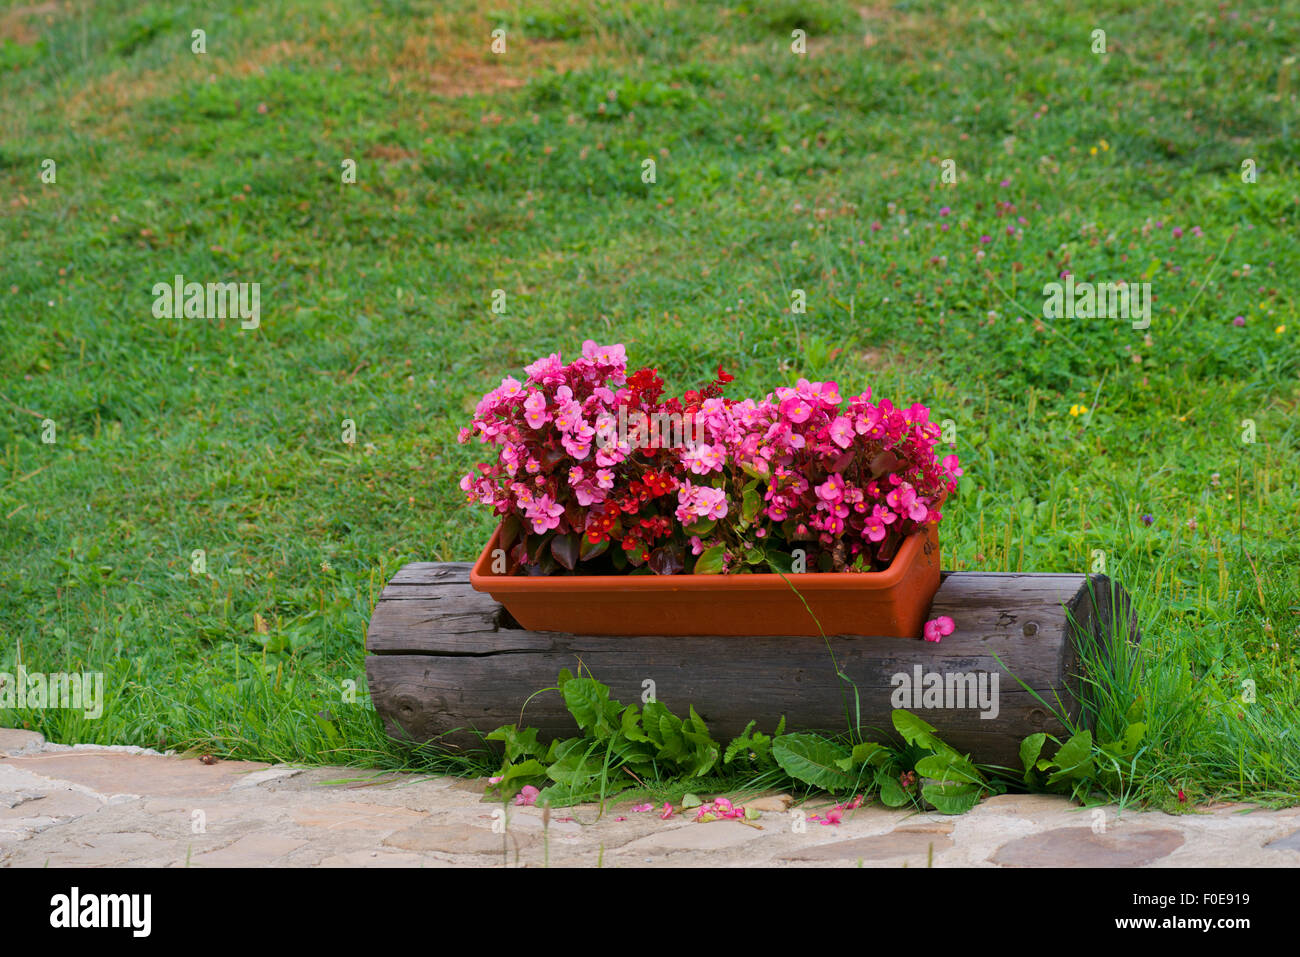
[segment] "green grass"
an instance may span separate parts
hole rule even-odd
[[[1300,791],[1296,652],[1300,641],[1300,343],[1297,192],[1297,4],[969,4],[730,3],[482,5],[391,0],[364,5],[284,1],[259,6],[108,3],[0,9],[0,668],[104,671],[111,701],[97,722],[54,709],[0,715],[59,740],[193,748],[243,758],[467,770],[466,764],[409,756],[386,739],[365,694],[363,634],[377,592],[404,561],[472,559],[493,527],[490,515],[466,510],[454,482],[476,452],[453,440],[480,394],[536,356],[593,339],[626,342],[633,362],[657,365],[678,390],[725,364],[740,396],[807,374],[930,408],[953,423],[966,477],[940,532],[949,569],[1088,571],[1097,552],[1139,601],[1143,669],[1110,689],[1120,713],[1136,707],[1153,731],[1133,778],[1134,797],[1167,805],[1174,796],[1292,801]],[[1157,300],[1147,332],[1114,320],[1042,320],[1042,286],[1066,267],[1080,279],[1150,281]],[[150,288],[173,277],[262,283],[262,324],[152,317]],[[791,30],[809,32],[808,56],[790,54]],[[504,58],[487,49],[495,27],[508,30]],[[358,161],[357,184],[339,182],[344,158]],[[192,29],[206,30],[207,54],[190,53]],[[1108,55],[1090,52],[1096,27],[1107,30]],[[793,289],[807,291],[807,314],[790,313]],[[956,160],[958,183],[941,182],[942,160]],[[506,315],[490,311],[493,289],[507,292]],[[57,162],[57,183],[40,182],[43,159]],[[644,158],[657,160],[657,183],[641,182]],[[344,418],[356,420],[356,445],[340,441]],[[41,443],[44,418],[56,422],[57,443]],[[1245,158],[1257,162],[1258,182],[1241,182]],[[206,552],[206,574],[190,572],[194,549]]]

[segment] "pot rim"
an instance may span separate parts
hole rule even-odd
[[[554,575],[540,576],[496,575],[488,572],[491,554],[498,542],[501,530],[499,524],[470,571],[470,584],[476,590],[489,593],[522,594],[569,592],[710,592],[722,588],[742,592],[762,592],[778,586],[783,590],[791,586],[777,573],[740,575],[715,574],[639,575]],[[886,570],[873,572],[807,572],[786,576],[799,583],[798,590],[837,591],[886,591],[898,586],[919,557],[917,553],[932,542],[937,545],[937,523],[933,523],[907,536]]]

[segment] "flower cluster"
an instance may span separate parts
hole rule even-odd
[[[478,403],[470,426],[459,431],[462,444],[477,435],[479,441],[497,446],[496,462],[479,464],[459,481],[469,501],[487,504],[502,518],[503,541],[513,566],[546,572],[595,560],[617,541],[624,556],[615,565],[642,565],[680,529],[678,489],[690,485],[680,450],[651,441],[649,434],[621,434],[616,425],[632,416],[645,421],[661,415],[692,421],[701,401],[719,401],[723,384],[732,378],[720,369],[714,382],[679,399],[662,400],[663,382],[654,369],[640,369],[628,376],[624,346],[601,346],[588,339],[579,358],[567,365],[557,353],[526,366],[524,383],[508,376]],[[726,508],[721,491],[701,486],[685,498],[703,514],[717,515]],[[680,547],[665,552],[652,566],[659,573],[681,572]]]
[[[486,503],[502,518],[502,545],[515,568],[538,575],[582,566],[587,574],[647,564],[654,573],[762,571],[799,559],[808,571],[881,570],[908,536],[941,518],[940,506],[962,473],[956,455],[935,456],[941,430],[921,404],[899,409],[887,400],[873,403],[870,390],[845,399],[835,383],[800,381],[757,400],[724,398],[723,389],[732,378],[719,367],[714,381],[679,398],[663,399],[664,383],[654,368],[628,372],[624,346],[585,342],[581,357],[567,365],[555,354],[527,366],[525,382],[508,377],[478,403],[471,425],[459,435],[497,446],[496,461],[477,465],[460,483],[470,501]],[[678,440],[662,442],[654,427],[672,423]]]
[[[845,400],[834,382],[810,382],[801,378],[795,387],[778,389],[760,402],[747,400],[702,411],[708,439],[723,446],[731,492],[743,500],[746,493],[761,494],[758,511],[744,528],[719,529],[699,543],[704,549],[721,544],[744,551],[776,538],[814,554],[821,570],[883,569],[904,540],[914,532],[941,519],[940,504],[962,473],[955,454],[938,459],[933,451],[942,431],[921,404],[900,410],[887,400],[873,404],[870,390]]]

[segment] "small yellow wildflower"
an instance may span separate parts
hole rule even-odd
[[[1072,405],[1068,413],[1073,417],[1083,414],[1086,414],[1088,410],[1086,406],[1078,405]]]
[[[1285,332],[1286,326],[1284,325],[1280,325],[1275,329],[1276,334],[1281,334]]]

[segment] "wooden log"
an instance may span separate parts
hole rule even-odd
[[[451,748],[484,747],[480,736],[506,723],[539,727],[543,737],[575,735],[577,728],[557,692],[533,693],[553,685],[560,670],[582,668],[610,687],[612,697],[626,703],[640,702],[650,680],[656,698],[681,715],[692,704],[723,745],[754,719],[769,734],[783,714],[790,730],[845,731],[854,718],[878,740],[892,737],[891,710],[901,705],[934,725],[948,743],[983,763],[1019,768],[1018,743],[1034,731],[1064,732],[1044,702],[1076,719],[1080,716],[1080,653],[1103,644],[1116,625],[1135,643],[1139,635],[1124,590],[1101,575],[946,572],[928,617],[951,616],[957,629],[939,643],[887,637],[600,637],[523,630],[492,597],[469,588],[467,563],[413,563],[402,568],[387,585],[374,609],[367,637],[367,673],[372,699],[391,736]],[[947,696],[934,696],[934,673]]]

